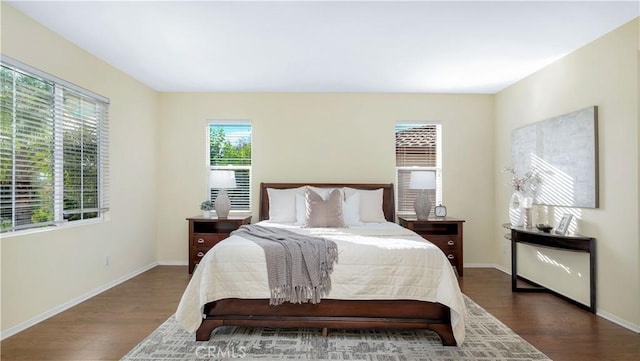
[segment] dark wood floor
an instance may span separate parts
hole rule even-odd
[[[118,360],[175,312],[177,304],[189,278],[185,267],[159,266],[20,333],[2,341],[0,359],[5,360]],[[605,320],[553,296],[545,294],[512,294],[510,290],[510,276],[493,269],[466,269],[460,284],[463,292],[525,339],[554,360],[609,361],[640,360],[640,335]]]

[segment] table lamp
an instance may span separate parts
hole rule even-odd
[[[409,188],[419,190],[418,194],[414,202],[414,207],[417,219],[420,220],[427,220],[432,206],[426,191],[430,189],[435,189],[436,185],[436,175],[435,171],[425,171],[421,170],[419,171],[411,171]]]
[[[210,188],[219,190],[214,203],[214,207],[218,218],[227,218],[231,207],[231,203],[226,191],[228,189],[236,188],[235,170],[212,170],[210,173]]]

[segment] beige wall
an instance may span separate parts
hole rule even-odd
[[[444,200],[451,216],[465,218],[465,263],[509,266],[508,247],[499,224],[505,222],[508,190],[500,170],[510,162],[510,131],[517,127],[591,105],[600,106],[600,152],[601,208],[581,211],[580,231],[598,238],[599,309],[632,325],[640,325],[638,279],[628,275],[640,275],[638,242],[640,153],[637,144],[640,137],[638,110],[640,72],[638,22],[627,25],[496,95],[372,94],[158,94],[78,48],[2,3],[2,53],[110,98],[111,162],[111,210],[108,222],[1,238],[2,308],[2,332],[158,261],[187,264],[186,216],[199,214],[198,204],[206,197],[206,120],[249,119],[254,126],[253,215],[257,210],[257,184],[262,181],[283,181],[394,182],[393,127],[396,121],[417,120],[438,120],[443,123],[444,149]],[[112,258],[112,266],[103,266],[107,254]]]
[[[640,124],[640,21],[637,21],[638,37],[637,36],[638,42],[637,67],[637,83],[638,89],[637,96],[638,96],[636,104],[637,118],[637,124]],[[638,164],[638,179],[640,180],[640,147],[638,147],[638,156],[637,160]],[[637,140],[637,144],[640,144],[640,126],[638,126]],[[640,181],[638,183],[638,203],[640,208]],[[638,268],[638,275],[637,279],[640,283],[640,265]],[[640,260],[640,241],[639,239],[638,256],[638,260]],[[638,213],[637,225],[638,223],[640,226],[640,210]],[[640,324],[640,320],[638,320],[637,324]]]
[[[496,261],[490,249],[492,244],[493,204],[492,133],[493,97],[488,95],[349,94],[289,94],[285,93],[239,94],[176,94],[161,95],[160,127],[160,145],[158,242],[160,262],[187,262],[187,224],[184,217],[200,214],[198,205],[206,196],[206,120],[247,119],[253,123],[253,216],[257,217],[257,189],[260,182],[395,182],[395,149],[394,126],[397,120],[441,120],[443,129],[444,194],[443,199],[451,216],[465,218],[465,262],[490,263]]]
[[[156,126],[158,95],[143,85],[77,47],[28,18],[3,2],[1,22],[1,52],[5,55],[110,98],[110,118],[111,202],[110,221],[32,233],[26,235],[1,237],[2,300],[2,332],[24,324],[35,317],[54,309],[154,263],[156,259],[156,150]],[[111,266],[105,266],[106,255],[111,256]]]
[[[597,238],[597,296],[599,313],[626,322],[633,327],[640,328],[640,289],[638,281],[639,267],[638,205],[639,195],[638,180],[639,140],[638,117],[638,18],[497,94],[495,98],[495,133],[496,149],[494,162],[497,178],[499,168],[510,164],[510,133],[517,127],[594,105],[599,107],[599,153],[600,209],[570,209],[578,215],[578,232]],[[566,257],[550,251],[537,249],[543,254],[568,267],[569,271],[556,267],[550,267],[542,261],[531,259],[531,267],[522,271],[528,276],[558,290],[571,293],[584,259],[571,256]],[[495,183],[496,205],[495,220],[506,220],[509,191],[504,179]],[[495,238],[502,246],[507,242],[501,238],[504,231],[495,226]],[[499,263],[504,267],[510,267],[509,255],[501,253]],[[566,210],[556,209],[556,216]],[[530,252],[532,258],[537,256],[537,252]],[[567,277],[566,273],[573,273],[573,277]]]

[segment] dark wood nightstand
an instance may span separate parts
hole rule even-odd
[[[216,244],[229,236],[231,232],[237,229],[242,225],[249,224],[251,220],[251,216],[230,216],[224,219],[215,218],[205,218],[196,216],[187,218],[189,222],[189,264],[188,271],[191,275],[206,252]]]
[[[446,217],[440,218],[431,218],[427,220],[419,220],[414,216],[398,216],[400,225],[417,233],[440,248],[447,257],[459,276],[463,277],[463,224],[464,220]]]

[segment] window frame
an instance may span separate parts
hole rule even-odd
[[[442,123],[439,121],[397,121],[394,125],[394,152],[397,152],[396,134],[398,126],[436,126],[436,149],[435,166],[398,166],[397,155],[395,162],[395,198],[396,214],[400,216],[405,216],[416,215],[414,210],[399,209],[403,201],[401,198],[400,172],[415,170],[428,170],[436,172],[436,188],[433,194],[432,207],[430,215],[433,215],[434,207],[442,203],[443,186],[442,165]],[[407,202],[413,203],[415,196],[408,198]]]
[[[212,202],[214,202],[218,191],[211,188],[209,183],[210,172],[214,170],[244,170],[248,171],[247,208],[240,209],[234,208],[233,201],[230,213],[235,215],[248,214],[252,213],[252,188],[253,146],[253,125],[251,121],[247,119],[236,119],[217,120],[207,120],[206,125],[206,166],[205,197]],[[251,143],[252,149],[250,162],[252,163],[248,165],[211,165],[211,145],[210,128],[215,125],[247,125],[250,127],[251,135]],[[236,177],[236,183],[238,180]]]
[[[0,64],[11,71],[15,80],[15,73],[19,73],[47,84],[51,86],[51,98],[47,110],[51,115],[51,119],[44,119],[47,123],[51,122],[51,129],[46,133],[50,140],[46,147],[50,147],[51,194],[37,201],[52,201],[52,220],[43,222],[32,222],[21,225],[16,225],[16,187],[15,174],[24,170],[17,166],[14,158],[16,150],[17,125],[15,109],[17,105],[15,102],[16,86],[12,87],[14,95],[11,123],[12,133],[12,143],[11,148],[12,160],[10,172],[12,177],[11,188],[11,195],[7,203],[11,202],[11,226],[5,231],[0,231],[3,237],[39,232],[65,227],[76,226],[84,224],[101,222],[106,219],[109,209],[109,152],[108,145],[109,141],[108,126],[109,99],[93,92],[11,58],[3,55]],[[69,131],[67,120],[72,119],[65,116],[65,100],[71,97],[78,98],[80,102],[88,100],[95,104],[99,109],[94,128],[96,139],[95,147],[96,169],[96,208],[84,208],[83,203],[85,190],[81,179],[80,188],[80,207],[69,212],[64,210],[65,198],[65,192],[75,191],[65,187],[64,180],[65,164],[64,156],[65,146],[70,146],[64,140],[65,132]],[[81,214],[90,213],[96,213],[95,217],[72,220],[65,219],[65,215],[77,213]],[[72,155],[80,160],[80,178],[84,177],[83,173],[86,169],[83,162],[85,153],[82,143],[80,153]],[[74,120],[80,122],[80,128],[84,132],[86,119],[82,116]],[[26,167],[33,167],[32,163],[28,163]]]

